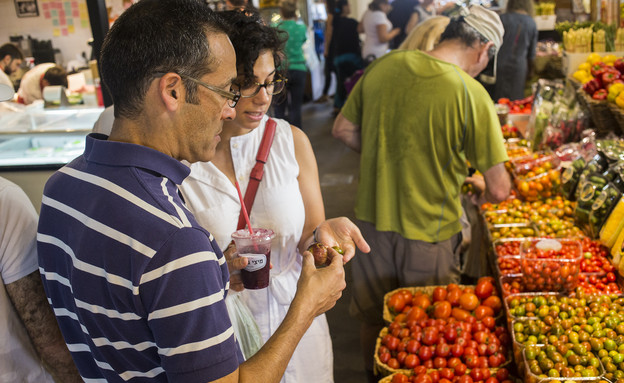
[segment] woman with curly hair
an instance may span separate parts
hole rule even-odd
[[[284,33],[264,24],[256,13],[232,11],[221,13],[233,28],[230,37],[236,52],[238,76],[236,80],[242,96],[236,107],[236,118],[224,122],[214,159],[209,163],[195,163],[191,165],[191,174],[180,187],[188,206],[202,225],[209,228],[218,243],[225,248],[231,240],[231,234],[236,230],[241,207],[235,186],[237,180],[245,194],[252,167],[256,164],[256,156],[269,119],[267,115],[273,96],[284,90],[284,74],[279,70],[285,38]],[[301,272],[302,254],[313,241],[315,227],[330,228],[337,234],[346,227],[356,227],[344,217],[325,221],[324,209],[315,157],[310,143],[305,133],[284,120],[276,119],[276,131],[260,184],[250,214],[251,226],[272,229],[276,234],[272,244],[270,282],[268,288],[256,290],[246,289],[239,293],[241,299],[249,308],[259,328],[265,342],[283,321],[297,289],[297,281]],[[303,337],[291,359],[281,382],[304,383],[333,382],[333,352],[326,315],[317,316]],[[346,241],[337,245],[346,246]]]

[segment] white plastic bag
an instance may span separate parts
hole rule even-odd
[[[237,292],[230,290],[225,300],[230,319],[231,320],[235,335],[240,345],[243,354],[246,360],[252,356],[262,347],[263,343],[262,336],[250,310],[242,300]]]

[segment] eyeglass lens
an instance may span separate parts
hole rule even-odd
[[[266,90],[267,94],[271,95],[275,95],[281,92],[284,87],[285,81],[281,79],[278,79],[264,84],[254,83],[241,89],[241,95],[244,97],[252,97],[258,94],[261,88],[264,87]]]

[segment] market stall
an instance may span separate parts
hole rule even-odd
[[[567,80],[540,80],[534,88],[534,95],[524,100],[498,100],[497,108],[510,161],[505,165],[513,181],[513,192],[509,199],[498,204],[485,203],[479,207],[479,225],[484,226],[491,276],[480,278],[474,286],[408,286],[386,293],[383,319],[388,324],[379,334],[375,351],[375,367],[383,383],[415,382],[430,383],[577,382],[624,382],[624,298],[622,292],[624,225],[624,141],[620,137],[624,131],[618,97],[624,98],[623,58],[613,53],[601,55],[588,52]],[[583,78],[578,70],[588,71]]]

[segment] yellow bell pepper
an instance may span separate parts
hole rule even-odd
[[[581,83],[584,83],[589,74],[587,71],[582,70],[578,70],[574,72],[572,76],[573,78]]]
[[[589,73],[589,72],[591,68],[591,64],[587,62],[584,62],[580,64],[579,63],[578,70],[585,71]]]
[[[592,53],[587,57],[586,62],[593,64],[597,62],[602,61],[602,57],[598,54],[596,53]]]
[[[609,87],[607,99],[610,102],[615,102],[616,97],[624,90],[624,84],[622,83],[615,83]]]
[[[615,99],[615,101],[616,105],[623,109],[624,109],[624,92],[620,92],[620,93]]]
[[[606,54],[602,59],[602,60],[605,64],[612,65],[618,57],[612,54]]]

